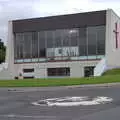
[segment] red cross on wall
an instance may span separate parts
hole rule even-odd
[[[115,39],[116,44],[116,48],[120,47],[118,45],[119,40],[118,42],[119,38],[119,32],[118,27],[118,23],[116,21],[115,26],[115,30],[113,32],[115,33],[115,37],[116,41]]]

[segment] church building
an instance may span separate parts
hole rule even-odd
[[[0,72],[1,79],[36,78],[51,78],[74,77],[72,78],[79,77],[100,76],[105,70],[113,68],[120,67],[120,19],[113,10],[109,9],[107,10],[97,11],[81,13],[65,15],[54,16],[26,19],[9,21],[8,30],[8,38],[7,51],[6,58],[7,68],[2,69]]]

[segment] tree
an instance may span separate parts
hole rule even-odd
[[[0,64],[5,61],[6,50],[6,46],[4,45],[4,41],[3,43],[1,38],[0,41]]]

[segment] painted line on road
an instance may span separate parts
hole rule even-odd
[[[32,102],[32,105],[39,106],[59,106],[63,107],[67,106],[65,107],[70,106],[82,106],[80,105],[85,106],[97,105],[109,103],[113,101],[113,99],[109,97],[101,96],[92,97],[86,96],[80,96],[78,97],[67,97],[53,98],[48,99],[40,100],[36,102]]]
[[[56,119],[56,116],[36,116],[24,115],[17,115],[13,114],[10,114],[6,115],[0,115],[0,117],[9,118],[41,118],[52,119]]]

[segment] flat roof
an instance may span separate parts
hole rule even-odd
[[[61,29],[65,29],[79,27],[90,26],[101,25],[105,25],[106,23],[106,10],[101,10],[103,11],[96,11],[80,13],[72,14],[63,15],[53,16],[43,17],[37,18],[23,19],[19,20],[15,20],[11,21],[13,22],[13,32],[21,32],[38,31],[46,30]]]

